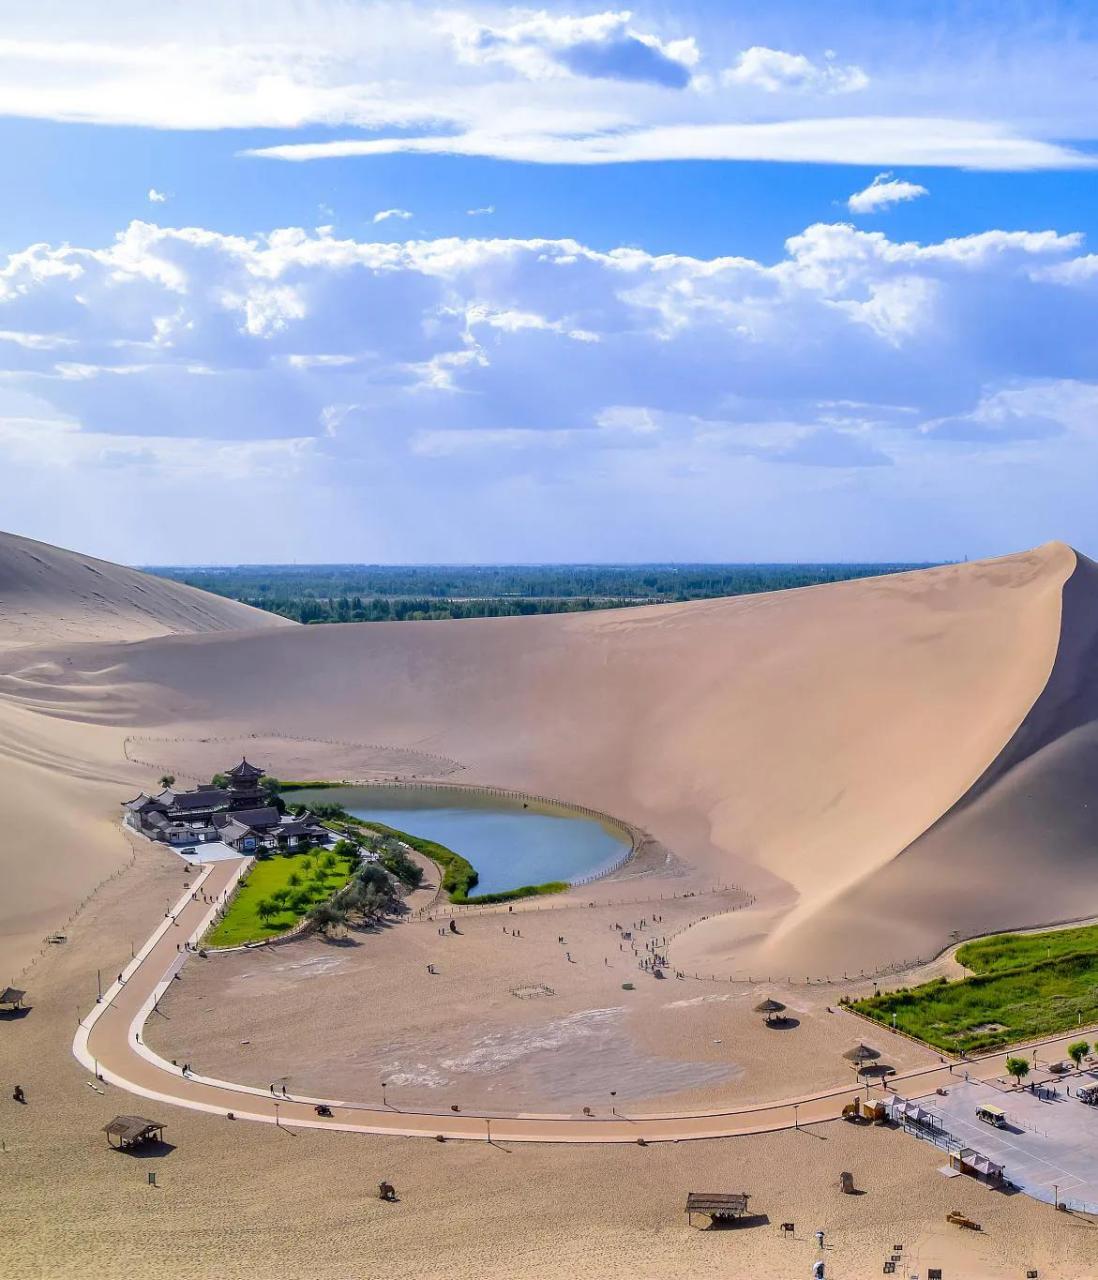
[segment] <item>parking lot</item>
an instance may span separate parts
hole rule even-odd
[[[951,1087],[947,1096],[933,1096],[922,1103],[940,1117],[942,1125],[955,1139],[1004,1166],[1005,1177],[1032,1197],[1051,1203],[1058,1199],[1078,1208],[1098,1206],[1098,1106],[1083,1105],[1075,1096],[1078,1086],[1098,1082],[1098,1075],[1088,1072],[1044,1085],[1057,1093],[1045,1100],[1026,1091],[1006,1090],[973,1081]],[[974,1112],[981,1103],[1000,1107],[1006,1115],[1007,1128],[999,1129],[977,1120]]]

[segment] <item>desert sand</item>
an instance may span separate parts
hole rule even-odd
[[[337,777],[434,776],[511,786],[608,811],[646,830],[667,856],[634,868],[559,907],[532,918],[521,959],[491,912],[467,920],[466,947],[432,990],[421,975],[434,926],[409,924],[364,937],[345,953],[312,942],[188,969],[155,1034],[161,1048],[244,1078],[340,1089],[400,1070],[423,1100],[457,1089],[475,1102],[567,1111],[620,1075],[622,1095],[651,1110],[778,1097],[833,1080],[850,1031],[814,979],[935,955],[951,934],[1098,914],[1098,893],[1079,873],[1096,835],[1093,662],[1098,604],[1095,566],[1060,543],[992,561],[769,595],[597,614],[458,622],[303,627],[76,555],[5,537],[0,542],[0,767],[5,796],[0,972],[33,992],[31,1014],[0,1026],[3,1086],[22,1078],[32,1104],[4,1109],[2,1271],[12,1275],[312,1276],[323,1273],[415,1275],[566,1275],[806,1274],[817,1224],[834,1233],[833,1275],[877,1274],[893,1240],[978,1276],[1012,1275],[1039,1257],[1043,1275],[1086,1276],[1090,1229],[1027,1201],[940,1179],[933,1150],[901,1136],[841,1127],[635,1150],[506,1150],[238,1126],[165,1106],[175,1149],[161,1164],[164,1189],[150,1200],[140,1161],[108,1156],[98,1127],[115,1112],[156,1108],[112,1089],[96,1094],[68,1051],[76,1014],[94,1000],[95,969],[112,975],[157,922],[181,875],[173,854],[122,836],[118,805],[165,769],[192,778],[207,770],[211,746],[259,745],[272,772]],[[667,908],[673,964],[711,980],[650,984],[624,1004],[622,963],[605,945],[624,900],[686,889],[699,898]],[[801,1243],[759,1231],[688,1233],[680,1209],[686,1189],[736,1182],[773,1220],[797,1220]],[[800,1022],[781,1051],[746,1010],[753,993],[793,978],[789,1002]],[[984,1240],[943,1238],[943,1212],[959,1206],[986,1224]],[[732,882],[757,899],[749,910],[721,911],[715,886]],[[407,1194],[396,1207],[369,1201],[370,1186],[387,1175]],[[833,1191],[839,1169],[852,1169],[868,1194],[852,1200]],[[512,987],[552,987],[553,1000],[518,999]],[[558,933],[575,939],[576,965],[561,960]]]

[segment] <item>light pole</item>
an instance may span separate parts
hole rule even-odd
[[[387,1097],[386,1093],[387,1081],[383,1080],[381,1082],[381,1086],[383,1102],[383,1106],[388,1106]]]
[[[275,1117],[276,1127],[280,1127],[279,1102],[275,1101],[274,1105],[275,1113]]]
[[[795,1129],[799,1129],[799,1118],[798,1113],[799,1107],[799,1103],[794,1103],[793,1105],[795,1121]]]
[[[612,1100],[611,1108],[612,1114],[616,1115],[616,1106],[613,1100],[616,1098],[616,1090],[610,1091],[610,1096]]]

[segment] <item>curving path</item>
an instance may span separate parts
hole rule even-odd
[[[249,860],[232,859],[207,866],[92,1011],[79,1023],[72,1050],[79,1061],[106,1081],[142,1097],[240,1120],[359,1133],[488,1141],[635,1143],[717,1138],[776,1131],[838,1118],[843,1106],[866,1088],[840,1088],[783,1100],[716,1111],[628,1116],[617,1113],[588,1116],[542,1113],[496,1113],[417,1110],[293,1095],[285,1099],[258,1088],[183,1072],[145,1046],[141,1032],[156,1003],[188,959],[184,943],[198,944],[219,906],[232,891]],[[943,1065],[891,1076],[890,1087],[909,1097],[922,1097],[958,1079]],[[973,1080],[1003,1076],[1006,1052],[970,1060],[965,1066]],[[1065,1045],[1079,1035],[1075,1033],[1012,1048],[1009,1052]],[[317,1117],[314,1107],[323,1101],[332,1109],[332,1117]]]

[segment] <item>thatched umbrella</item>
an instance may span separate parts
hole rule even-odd
[[[869,1046],[860,1043],[844,1053],[843,1057],[855,1065],[856,1072],[860,1075],[865,1063],[880,1058],[881,1053]]]
[[[784,1012],[786,1008],[784,1004],[770,997],[769,997],[754,1007],[754,1012],[767,1015],[765,1019],[767,1024],[771,1023],[773,1016]]]

